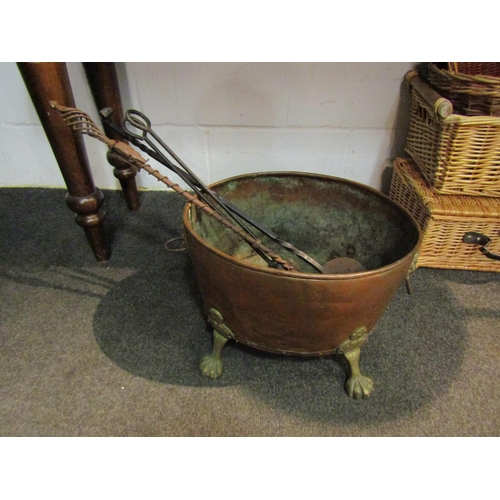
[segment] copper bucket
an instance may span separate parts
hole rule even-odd
[[[320,274],[289,252],[262,235],[262,241],[294,265],[298,271],[288,271],[269,268],[250,246],[205,213],[188,203],[183,214],[186,241],[193,263],[208,319],[213,327],[213,351],[202,359],[200,365],[203,375],[215,378],[222,374],[221,350],[229,339],[261,350],[289,355],[318,356],[336,353],[346,355],[352,371],[346,383],[347,394],[356,398],[368,397],[373,387],[373,381],[359,372],[360,349],[386,308],[397,289],[408,275],[421,239],[420,229],[408,212],[380,192],[356,182],[322,175],[288,172],[274,172],[244,175],[224,180],[212,185],[212,189],[258,221],[320,262],[325,262],[337,257],[348,257],[361,263],[366,270],[339,274]]]

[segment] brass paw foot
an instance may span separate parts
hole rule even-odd
[[[229,339],[234,337],[232,331],[225,325],[223,315],[216,309],[212,307],[209,311],[208,318],[213,328],[213,349],[212,353],[203,356],[200,362],[200,369],[203,375],[210,378],[217,378],[223,373],[223,364],[221,358],[221,353],[223,348]]]
[[[221,358],[213,355],[212,353],[207,355],[203,356],[200,362],[200,369],[203,375],[210,378],[216,378],[221,375],[223,370],[223,366]]]
[[[357,376],[352,376],[348,378],[345,385],[345,389],[348,395],[356,399],[364,399],[370,396],[373,389],[373,380],[366,376],[361,375]]]
[[[337,352],[344,355],[350,365],[351,373],[345,384],[345,389],[348,395],[355,399],[365,399],[371,394],[374,384],[372,379],[361,374],[359,366],[360,350],[361,346],[368,340],[368,333],[366,327],[358,327],[353,333],[348,340],[339,346]]]
[[[374,385],[372,379],[360,373],[359,364],[360,349],[357,348],[350,351],[343,353],[350,365],[351,371],[351,375],[346,382],[345,388],[348,395],[356,399],[365,399],[371,394]]]

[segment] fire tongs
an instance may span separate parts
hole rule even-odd
[[[242,229],[256,239],[257,238],[248,227],[249,224],[271,239],[309,264],[320,273],[324,272],[323,267],[317,261],[288,242],[283,240],[268,228],[257,222],[250,216],[216,193],[201,181],[195,174],[152,129],[150,119],[140,111],[132,109],[126,111],[122,126],[118,126],[111,122],[110,118],[113,112],[112,108],[105,108],[100,111],[101,119],[111,128],[122,137],[160,163],[168,168],[186,183],[200,199],[216,211],[235,221]],[[258,247],[252,247],[267,263],[271,267],[284,269],[282,265],[270,257]],[[165,153],[169,155],[177,164],[173,162]]]

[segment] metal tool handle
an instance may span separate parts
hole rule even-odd
[[[306,262],[319,272],[323,274],[323,268],[317,261],[288,242],[281,239],[273,232],[255,221],[249,216],[213,191],[210,187],[204,184],[194,173],[153,130],[149,118],[139,110],[130,109],[125,112],[121,133],[117,128],[116,131],[123,134],[130,142],[149,154],[155,159],[181,177],[193,190],[199,196],[215,210],[224,212],[225,216],[231,219],[252,237],[256,237],[243,221],[249,224],[270,238],[284,248],[288,250]],[[101,110],[101,116],[106,122],[109,117],[111,109]],[[131,126],[139,130],[140,134],[130,131]],[[177,164],[173,163],[164,153],[165,151]]]
[[[487,257],[494,260],[500,260],[500,254],[493,253],[487,248],[491,241],[491,238],[481,233],[471,231],[464,234],[462,241],[468,244],[480,245],[479,250]]]

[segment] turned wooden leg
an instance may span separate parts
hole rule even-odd
[[[120,125],[123,120],[123,113],[122,104],[115,64],[111,62],[95,63],[97,62],[85,62],[83,65],[94,101],[99,111],[107,107],[111,108],[113,112],[109,119],[115,125]],[[133,211],[140,209],[140,201],[135,179],[137,170],[129,166],[125,166],[117,160],[118,166],[110,160],[110,156],[108,154],[108,160],[111,165],[115,167],[114,172],[115,177],[119,180],[123,191],[128,208]],[[112,139],[126,141],[103,121],[103,125],[106,135]]]
[[[17,63],[17,64],[54,154],[68,189],[67,202],[69,208],[77,214],[76,221],[83,228],[97,260],[106,261],[109,257],[109,250],[106,243],[103,224],[105,218],[105,214],[101,207],[103,200],[102,193],[95,187],[91,172],[85,147],[81,134],[73,132],[64,122],[59,112],[51,107],[50,101],[56,101],[63,106],[76,107],[67,70],[65,63],[44,62],[40,63],[32,62]]]
[[[135,177],[138,170],[129,162],[119,155],[112,151],[108,151],[107,158],[108,163],[114,167],[114,174],[120,181],[129,210],[138,210],[140,207],[138,193],[135,182]]]

